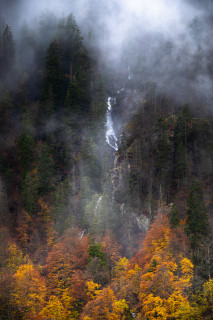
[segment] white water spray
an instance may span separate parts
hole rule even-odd
[[[98,199],[95,209],[95,217],[97,215],[98,209],[101,201],[103,197],[104,196],[100,196]]]
[[[108,97],[108,103],[107,101],[108,106],[107,113],[106,132],[106,142],[116,151],[118,150],[117,139],[113,126],[113,123],[111,113],[112,106],[111,105],[111,97]]]
[[[128,80],[131,80],[130,67],[129,65],[128,68]]]
[[[80,239],[82,239],[83,238],[86,232],[86,229],[85,229],[81,232]]]

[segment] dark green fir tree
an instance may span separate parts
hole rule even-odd
[[[170,224],[172,228],[176,228],[180,223],[180,219],[178,209],[176,204],[174,203],[173,203],[169,218]]]
[[[193,178],[191,182],[189,194],[187,201],[188,211],[187,209],[186,218],[186,224],[185,231],[191,242],[191,246],[194,252],[197,250],[203,239],[204,239],[208,232],[208,219],[207,210],[204,203],[203,195],[203,191],[200,182],[195,178]]]

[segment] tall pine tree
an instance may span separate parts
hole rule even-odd
[[[4,76],[11,71],[12,66],[13,67],[15,55],[15,50],[13,37],[11,29],[8,25],[6,25],[3,33],[2,40],[2,74]]]
[[[207,210],[204,203],[203,196],[203,192],[201,186],[199,182],[196,178],[193,178],[191,182],[189,194],[187,201],[188,211],[187,209],[186,226],[185,230],[191,242],[191,246],[194,252],[195,254],[195,252],[206,235],[207,235],[208,231],[208,219]]]
[[[54,105],[54,109],[58,111],[61,101],[63,101],[62,96],[62,87],[63,83],[62,80],[63,80],[61,67],[59,55],[59,51],[58,44],[56,40],[55,40],[50,43],[50,44],[48,48],[46,57],[43,84],[43,88],[41,94],[41,100],[43,104],[43,108],[46,114],[50,111],[49,108],[50,100]]]

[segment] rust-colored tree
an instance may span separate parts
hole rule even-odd
[[[112,272],[115,265],[121,257],[120,250],[120,246],[111,232],[107,232],[102,241],[102,251],[105,253],[107,265],[109,270],[109,274],[110,280],[112,276]]]
[[[101,320],[99,319],[108,320],[122,320],[126,319],[125,313],[128,309],[128,305],[124,299],[122,300],[117,300],[113,291],[110,287],[106,287],[108,288],[103,289],[101,293],[99,294],[98,294],[97,298],[87,303],[83,310],[83,311],[80,318],[82,320]]]
[[[86,290],[86,280],[84,272],[88,261],[88,252],[89,240],[87,236],[82,236],[82,232],[78,229],[69,229],[65,233],[52,248],[47,258],[45,269],[47,279],[47,283],[50,295],[57,297],[70,317],[74,319],[78,317],[81,311],[82,307],[87,301]]]
[[[46,263],[45,270],[47,276],[47,280],[49,289],[52,294],[61,296],[63,290],[69,287],[72,282],[72,277],[75,270],[84,270],[87,264],[88,260],[88,249],[89,241],[87,236],[81,237],[81,232],[77,229],[72,229],[67,231],[58,241],[52,248],[52,249],[48,255]]]

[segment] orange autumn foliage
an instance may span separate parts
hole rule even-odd
[[[24,248],[27,246],[27,243],[29,239],[29,227],[31,222],[31,218],[29,214],[24,210],[23,211],[21,214],[21,216],[18,221],[18,225],[17,230],[18,234],[18,238],[21,244]]]
[[[80,318],[82,320],[101,320],[99,319],[108,320],[124,320],[125,318],[125,310],[129,308],[125,300],[117,300],[113,291],[110,287],[106,287],[108,288],[103,289],[101,293],[99,294],[98,295],[96,299],[89,302],[88,302],[84,308]]]
[[[128,301],[132,307],[136,305],[138,302],[138,297],[140,285],[141,271],[142,269],[136,264],[131,269],[129,266],[129,261],[125,258],[123,258],[119,260],[114,269],[115,276],[112,283],[112,287],[118,299],[124,299]]]
[[[84,272],[80,270],[77,270],[73,271],[73,272],[71,280],[70,278],[70,283],[68,287],[63,290],[62,298],[61,299],[66,309],[72,311],[76,309],[80,311],[82,307],[86,302],[87,298],[86,289],[86,280]]]
[[[44,278],[40,274],[38,270],[29,262],[29,263],[20,266],[14,276],[14,291],[13,296],[18,307],[21,311],[23,315],[23,319],[29,320],[34,319],[42,319],[38,316],[45,304],[46,290],[46,284]]]
[[[182,308],[183,305],[187,303],[186,292],[191,285],[191,281],[193,274],[193,265],[189,259],[184,254],[187,250],[187,240],[185,244],[186,237],[181,230],[170,229],[168,214],[168,208],[163,209],[157,214],[155,221],[149,231],[145,240],[143,250],[140,256],[140,262],[143,263],[140,287],[139,298],[141,302],[140,306],[142,319],[155,319],[157,315],[161,319],[166,319],[170,317],[173,317],[178,308]]]
[[[47,244],[48,248],[51,248],[53,246],[56,233],[54,229],[53,228],[53,224],[54,224],[51,218],[51,206],[50,208],[46,202],[41,199],[39,199],[38,203],[40,207],[40,210],[38,214],[39,215],[41,216],[44,224],[45,224],[45,228],[47,240]]]
[[[113,236],[109,231],[104,237],[102,241],[102,249],[103,251],[106,255],[107,261],[109,265],[114,266],[121,257],[120,250],[120,246]]]
[[[76,229],[74,230],[68,230],[58,241],[53,247],[48,255],[45,268],[45,271],[47,275],[47,279],[49,288],[52,294],[61,295],[63,291],[70,286],[72,282],[72,278],[76,269],[84,270],[88,260],[88,251],[89,241],[87,236],[81,237],[81,232]]]

